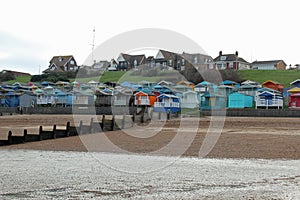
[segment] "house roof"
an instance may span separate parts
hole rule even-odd
[[[280,83],[275,81],[269,80],[266,81],[261,84],[264,85],[265,85],[265,84],[270,82],[276,85],[283,85]]]
[[[223,61],[237,61],[245,63],[249,63],[247,61],[240,57],[239,57],[235,54],[224,54],[220,55],[214,59],[214,62]]]
[[[75,60],[73,56],[71,55],[66,55],[64,56],[55,56],[50,60],[50,64],[54,63],[57,67],[64,66],[73,58]]]
[[[181,55],[180,55],[176,53],[160,49],[155,58],[158,59],[158,56],[160,52],[166,60],[173,59],[175,59],[177,55],[177,59],[181,58]]]
[[[286,63],[282,60],[271,60],[267,61],[256,61],[252,62],[252,65],[262,65],[269,64],[270,65],[271,64],[275,64],[273,65],[280,63],[278,62],[283,62],[286,66]]]
[[[211,56],[203,54],[198,53],[192,54],[184,52],[180,55],[184,58],[189,61],[189,62],[197,65],[198,64],[204,64],[209,63],[213,61],[213,58]]]
[[[123,53],[121,53],[121,55],[124,59],[126,61],[130,63],[131,64],[133,64],[135,60],[137,61],[137,65],[141,65],[145,62],[146,58],[144,54],[140,55],[131,55]]]
[[[10,70],[3,70],[0,72],[1,74],[6,73],[12,73],[19,76],[31,76],[31,74],[23,72],[14,71]]]

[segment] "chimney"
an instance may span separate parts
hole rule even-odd
[[[219,56],[222,56],[222,51],[219,51]]]
[[[236,57],[238,57],[238,51],[235,52]]]

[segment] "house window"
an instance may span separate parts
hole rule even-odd
[[[170,58],[169,62],[169,66],[172,66],[172,60]]]
[[[137,60],[134,60],[134,66],[136,69],[137,65]]]
[[[194,59],[194,64],[197,64],[198,62],[198,58],[196,56]]]
[[[225,56],[221,56],[220,59],[222,61],[224,61],[228,58]]]
[[[73,60],[71,60],[70,63],[72,65],[74,65],[75,64]]]
[[[60,62],[62,62],[63,59],[61,58],[63,57],[59,57],[58,60]]]
[[[185,65],[185,61],[186,60],[182,59],[182,65]]]

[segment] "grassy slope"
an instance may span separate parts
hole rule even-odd
[[[276,81],[282,83],[285,87],[289,87],[291,82],[297,79],[300,79],[300,70],[288,70],[284,71],[268,70],[242,70],[237,72],[243,79],[248,80],[252,80],[257,82],[262,83],[267,80],[271,80]],[[80,78],[76,79],[78,82],[86,83],[91,80],[99,81],[104,82],[108,81],[115,82],[129,81],[134,82],[139,82],[143,80],[154,82],[169,78],[177,75],[173,73],[166,73],[160,76],[145,77],[141,76],[133,76],[131,72],[125,72],[119,71],[117,72],[105,72],[102,77],[98,76],[85,78]],[[23,76],[21,77],[17,77],[17,79],[6,82],[11,84],[17,82],[26,83],[30,81],[31,76]],[[71,79],[70,81],[74,81],[75,79]]]
[[[18,78],[17,76],[15,80],[11,80],[4,83],[12,84],[16,82],[22,83],[26,83],[30,82],[31,76],[19,76]]]
[[[290,86],[290,82],[291,82],[297,79],[300,79],[300,70],[283,70],[285,71],[279,70],[240,70],[242,71],[238,71],[238,72],[243,79],[252,80],[257,82],[262,83],[268,80],[272,80],[281,83],[287,88]]]

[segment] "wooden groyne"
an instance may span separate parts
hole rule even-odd
[[[70,122],[67,122],[65,128],[59,130],[55,124],[51,130],[44,130],[43,126],[40,126],[39,129],[38,134],[34,134],[28,133],[28,129],[24,129],[23,135],[13,135],[12,131],[8,131],[8,135],[6,140],[0,140],[0,146],[19,144],[23,143],[40,141],[44,140],[48,140],[73,136],[77,136],[85,134],[97,133],[101,132],[118,130],[131,127],[134,123],[125,123],[126,117],[127,116],[123,115],[122,119],[117,122],[114,115],[111,119],[106,119],[104,114],[100,122],[95,121],[92,117],[89,124],[85,124],[81,120],[78,127],[70,125]]]

